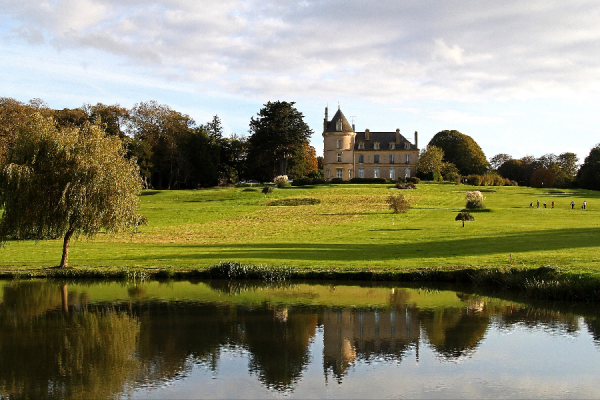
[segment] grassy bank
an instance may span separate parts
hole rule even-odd
[[[475,221],[466,223],[465,228],[453,219],[464,206],[465,191],[475,189],[469,186],[442,184],[419,184],[417,190],[402,191],[414,205],[407,214],[393,215],[384,203],[389,194],[400,192],[389,185],[329,185],[312,187],[275,189],[267,198],[256,188],[235,188],[192,191],[146,191],[141,198],[141,213],[148,217],[149,224],[134,235],[110,236],[101,234],[93,240],[82,239],[72,244],[70,254],[73,274],[124,275],[137,270],[145,274],[193,274],[225,261],[233,261],[250,265],[285,266],[306,275],[342,274],[347,277],[371,275],[395,277],[404,274],[458,273],[464,271],[517,269],[522,270],[549,267],[565,276],[582,276],[586,279],[600,278],[600,195],[586,190],[562,191],[521,187],[485,187],[485,211],[474,213]],[[60,259],[61,241],[10,242],[0,250],[0,271],[4,276],[23,275],[51,275]],[[268,206],[269,201],[309,197],[319,202],[290,202],[299,206]],[[588,203],[588,210],[579,208],[585,199]],[[569,205],[572,200],[577,204],[573,211]],[[535,208],[537,199],[543,206]]]

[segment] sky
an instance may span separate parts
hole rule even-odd
[[[569,151],[577,153],[581,162],[598,141],[600,90],[600,1],[539,1],[339,0],[278,1],[260,0],[0,0],[0,97],[11,97],[23,102],[41,97],[52,109],[75,108],[87,103],[119,104],[129,108],[142,101],[155,100],[204,123],[218,114],[227,134],[248,135],[248,123],[268,101],[293,101],[314,132],[310,142],[321,155],[324,108],[329,105],[331,118],[338,106],[358,131],[394,131],[398,128],[412,142],[415,130],[419,132],[419,147],[424,147],[437,132],[450,128],[471,136],[489,157],[505,152],[516,158]]]

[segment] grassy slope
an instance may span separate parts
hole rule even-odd
[[[518,187],[481,188],[498,190],[494,193],[485,193],[488,212],[474,213],[475,221],[466,223],[464,230],[453,218],[464,206],[464,192],[473,187],[442,184],[420,184],[416,191],[401,191],[415,204],[407,214],[393,216],[385,203],[387,195],[398,192],[389,185],[347,185],[276,189],[269,199],[292,197],[316,197],[322,201],[319,205],[291,207],[265,207],[265,197],[258,191],[246,191],[242,188],[195,191],[149,191],[142,196],[141,212],[149,218],[149,225],[133,236],[115,236],[100,235],[92,241],[83,239],[72,244],[69,262],[75,266],[206,267],[222,261],[235,261],[254,264],[283,265],[306,268],[387,269],[430,267],[466,267],[508,266],[510,253],[515,266],[559,266],[584,272],[597,270],[600,264],[600,193],[580,190],[575,194],[553,194],[546,190]],[[12,242],[0,250],[0,263],[4,270],[53,266],[59,264],[61,249],[61,241]],[[529,203],[538,199],[549,204],[556,202],[556,209],[529,208]],[[571,199],[580,207],[584,200],[588,200],[588,210],[570,209]]]

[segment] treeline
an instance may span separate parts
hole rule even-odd
[[[46,117],[52,117],[56,125],[61,129],[80,127],[88,123],[101,125],[107,134],[121,138],[127,150],[127,156],[136,160],[146,187],[158,189],[179,189],[209,187],[246,180],[270,180],[279,173],[282,162],[285,172],[292,178],[314,175],[318,168],[315,149],[309,145],[308,136],[303,137],[286,147],[280,143],[265,144],[251,128],[249,137],[234,135],[224,137],[221,120],[215,115],[212,120],[199,125],[188,115],[172,109],[168,106],[152,101],[138,103],[129,109],[119,105],[85,104],[79,108],[58,110],[52,109],[40,99],[34,99],[26,103],[10,98],[0,98],[0,158],[6,153],[20,129],[29,124],[34,114],[39,113]],[[269,146],[285,150],[284,154],[274,154]],[[267,104],[285,104],[293,108],[293,103],[278,102]],[[256,121],[261,120],[260,114]]]
[[[457,131],[446,130],[438,133],[431,140],[426,148],[422,149],[417,167],[417,175],[423,179],[433,180],[462,181],[474,185],[516,185],[538,187],[552,187],[565,188],[578,187],[596,190],[600,190],[600,144],[593,147],[582,165],[579,164],[579,159],[575,153],[565,152],[558,155],[552,154],[547,154],[537,157],[530,155],[517,159],[508,154],[503,153],[492,156],[488,162],[483,152],[477,143],[470,137]]]

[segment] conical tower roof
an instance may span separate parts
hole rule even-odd
[[[339,108],[332,120],[328,122],[326,132],[354,132],[352,127],[343,114]],[[341,130],[338,121],[342,120],[341,121]]]

